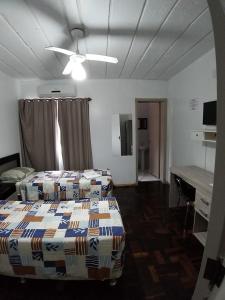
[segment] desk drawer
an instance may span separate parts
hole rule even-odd
[[[195,209],[199,211],[206,219],[209,219],[210,214],[211,200],[207,196],[202,194],[197,191],[196,190],[195,205]]]

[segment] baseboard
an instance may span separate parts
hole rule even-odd
[[[138,186],[138,182],[134,183],[132,183],[128,184],[130,183],[124,184],[113,184],[114,187],[133,187]],[[168,181],[162,182],[160,179],[159,182],[163,183],[161,184],[169,185],[170,187],[170,183]],[[152,182],[154,182],[153,180]],[[156,180],[155,182],[157,182]]]
[[[136,183],[132,183],[122,184],[114,184],[115,187],[128,187],[137,186],[138,185],[137,181]]]

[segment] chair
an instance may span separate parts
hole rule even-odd
[[[178,196],[177,207],[179,207],[181,203],[181,199],[185,200],[186,210],[184,221],[183,230],[183,236],[185,239],[187,232],[187,224],[191,206],[193,207],[195,199],[195,189],[190,185],[183,180],[178,176],[175,176],[175,180],[178,190]]]

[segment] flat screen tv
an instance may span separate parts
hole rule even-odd
[[[208,102],[205,102],[203,105],[203,124],[206,125],[216,125],[217,111],[217,101],[212,101]]]

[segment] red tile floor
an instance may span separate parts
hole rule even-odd
[[[111,299],[120,300],[125,299],[150,300],[190,300],[192,295],[199,271],[203,249],[199,242],[190,234],[184,240],[182,237],[182,232],[184,213],[184,209],[168,210],[168,186],[164,185],[159,182],[142,182],[136,187],[116,188],[113,193],[117,196],[127,234],[126,239],[126,246],[125,263],[123,275],[115,287],[110,287],[108,282],[85,282],[71,281],[63,282],[39,280],[27,280],[26,284],[21,284],[19,279],[0,276],[0,300],[27,299],[53,300],[88,299]]]

